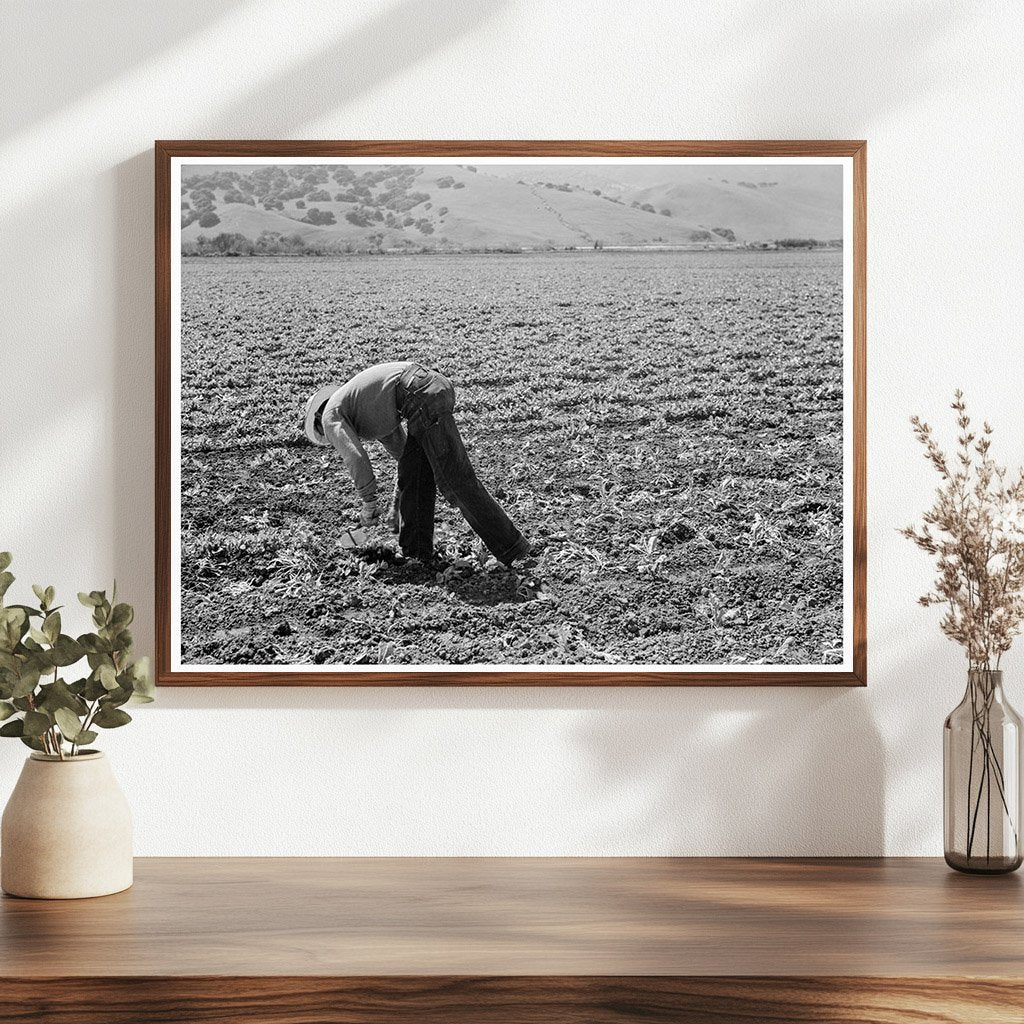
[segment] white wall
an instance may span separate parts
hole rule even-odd
[[[869,687],[865,690],[168,689],[126,729],[103,738],[135,810],[140,854],[940,854],[941,722],[962,691],[962,658],[912,600],[929,578],[928,565],[894,530],[928,502],[933,482],[908,432],[911,411],[946,424],[945,403],[958,383],[995,427],[1003,459],[1024,462],[1022,416],[1024,15],[1015,3],[647,0],[392,0],[388,2],[48,2],[8,0],[0,6],[0,309],[0,547],[14,550],[18,585],[52,581],[66,594],[116,578],[140,610],[139,646],[153,647],[152,144],[153,138],[865,138],[869,140]],[[0,799],[5,801],[25,750],[13,740],[0,746]],[[1024,661],[1019,650],[1008,662],[1011,696],[1024,710]]]

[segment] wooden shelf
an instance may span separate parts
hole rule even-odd
[[[904,1021],[1024,1022],[1024,892],[1020,876],[965,876],[932,859],[138,859],[132,890],[96,900],[49,902],[4,898],[0,904],[0,1019],[125,1024],[200,1020],[265,1024],[396,1022],[498,1024],[549,1021],[567,1024],[655,1021],[677,1024],[792,1022],[883,1024]]]

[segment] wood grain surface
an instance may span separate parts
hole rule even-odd
[[[312,859],[139,859],[133,890],[94,900],[51,902],[4,898],[0,903],[0,1020],[110,1024],[200,1020],[262,1024],[383,1021],[599,1024],[637,1020],[730,1024],[786,1021],[871,1024],[901,1022],[1024,1022],[1024,891],[1019,875],[983,877],[955,874],[933,859]]]
[[[866,141],[860,140],[160,140],[155,142],[155,393],[154,398],[156,465],[155,478],[156,674],[158,685],[205,686],[509,686],[725,686],[748,685],[799,686],[866,686],[866,606],[867,578],[866,481]],[[412,667],[391,672],[369,672],[352,669],[317,673],[297,667],[289,672],[171,670],[171,306],[171,223],[176,214],[171,205],[171,159],[207,156],[273,158],[370,156],[391,157],[439,156],[452,158],[537,156],[556,157],[851,157],[853,165],[852,314],[853,391],[852,668],[843,672],[827,667],[809,672],[767,672],[755,666],[730,671],[670,670],[587,671],[469,670],[453,666],[449,673],[424,672]]]
[[[0,984],[0,1013],[5,1024],[176,1024],[202,1021],[211,1024],[630,1024],[958,1024],[1021,1024],[1023,1003],[1020,984],[1005,980],[834,978],[651,978],[526,976],[497,978],[204,978],[186,979],[150,978],[68,979],[60,981],[4,979]]]
[[[34,901],[5,897],[0,903],[0,955],[8,973],[36,977],[63,975],[471,976],[548,975],[1024,977],[1024,897],[1020,875],[978,877],[951,872],[939,859],[883,859],[383,858],[137,859],[135,887],[121,894],[85,901]]]

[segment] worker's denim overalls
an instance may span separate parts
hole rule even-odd
[[[470,461],[453,416],[455,395],[452,383],[442,374],[414,364],[402,374],[397,390],[398,411],[407,424],[407,441],[398,465],[399,515],[399,542],[405,556],[427,559],[433,554],[434,517],[437,488],[458,509],[497,559],[507,564],[529,553],[529,544],[479,480]]]

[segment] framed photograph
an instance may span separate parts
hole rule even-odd
[[[160,685],[865,685],[865,144],[861,142],[162,141],[156,144],[157,667]]]

